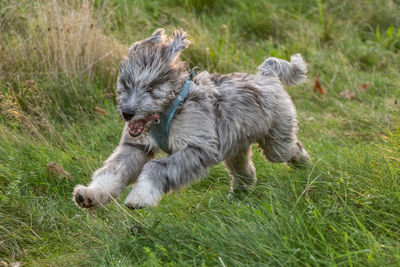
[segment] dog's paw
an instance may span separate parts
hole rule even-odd
[[[97,191],[99,190],[89,188],[82,185],[78,185],[74,188],[73,195],[73,200],[76,205],[81,208],[86,208],[84,209],[92,208],[99,205],[104,203],[107,201],[108,197],[105,193],[101,192]]]
[[[128,208],[133,209],[139,209],[147,207],[153,207],[157,205],[162,195],[161,191],[156,188],[148,181],[139,181],[133,188],[127,197],[124,203]]]
[[[134,210],[136,209],[140,209],[148,207],[154,207],[156,206],[158,202],[151,202],[143,201],[142,199],[136,198],[138,199],[130,199],[125,200],[124,204],[129,208]]]
[[[140,209],[148,207],[154,207],[158,204],[159,198],[154,196],[150,193],[151,194],[134,194],[133,196],[132,191],[126,199],[124,203],[128,208],[133,209]]]

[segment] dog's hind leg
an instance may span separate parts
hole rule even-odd
[[[267,136],[262,140],[258,142],[268,160],[272,162],[285,162],[294,167],[299,167],[307,165],[309,163],[310,159],[306,151],[300,141],[298,140],[293,127],[287,127],[288,125],[283,124],[279,124],[271,128]]]
[[[297,140],[289,142],[285,140],[279,139],[269,136],[264,140],[258,143],[263,150],[264,154],[269,161],[274,162],[284,162],[288,163],[291,167],[300,167],[305,166],[309,163],[310,159],[306,151],[300,141]]]
[[[135,181],[139,175],[145,163],[150,159],[151,155],[145,148],[144,145],[133,144],[132,141],[127,135],[127,129],[125,128],[120,144],[113,153],[105,162],[102,168],[98,169],[93,175],[91,183],[88,186],[78,185],[74,188],[73,195],[73,201],[80,207],[85,208],[89,208],[105,204],[113,198],[116,198],[125,188],[129,184]]]
[[[264,138],[258,142],[268,160],[272,162],[285,162],[292,166],[298,167],[306,165],[309,163],[310,159],[306,151],[301,143],[298,139],[296,134],[298,129],[295,108],[290,98],[283,89],[277,100],[273,116],[273,121]]]
[[[232,177],[231,191],[234,192],[247,191],[250,187],[256,183],[256,176],[255,169],[254,165],[252,161],[252,150],[251,152],[252,146],[240,150],[233,156],[225,159],[225,163]]]

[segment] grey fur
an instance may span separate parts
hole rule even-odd
[[[187,99],[179,108],[171,124],[169,142],[170,156],[159,159],[151,159],[158,148],[146,130],[139,137],[131,138],[128,133],[128,121],[123,131],[120,144],[101,169],[95,172],[91,182],[87,187],[79,185],[74,189],[73,198],[80,207],[86,208],[103,204],[115,197],[130,183],[136,182],[124,203],[131,209],[156,205],[164,193],[175,190],[206,175],[208,168],[224,160],[233,178],[232,190],[244,190],[256,182],[255,168],[251,160],[251,146],[254,142],[259,144],[268,160],[275,162],[286,162],[291,165],[301,165],[309,163],[309,157],[296,135],[297,127],[296,110],[289,96],[282,86],[280,79],[290,84],[298,84],[306,78],[306,64],[298,53],[291,57],[291,62],[275,58],[269,58],[260,66],[258,74],[233,73],[224,75],[201,72],[195,77]],[[181,30],[175,30],[172,39],[167,39],[162,29],[157,29],[150,38],[134,43],[121,63],[117,86],[117,97],[119,112],[126,109],[134,110],[135,114],[133,121],[142,120],[152,114],[162,114],[182,88],[187,75],[186,64],[179,59],[180,52],[188,46],[187,34]]]
[[[260,74],[268,76],[274,74],[278,75],[280,79],[288,84],[292,85],[296,85],[302,83],[306,79],[307,67],[303,59],[300,54],[296,54],[291,56],[290,63],[284,60],[272,57],[268,58],[259,68]]]

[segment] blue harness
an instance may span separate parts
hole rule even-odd
[[[168,142],[170,126],[172,120],[174,116],[179,105],[184,101],[188,94],[192,83],[191,79],[195,76],[195,72],[191,69],[191,74],[187,76],[186,81],[181,91],[178,96],[174,101],[172,105],[162,114],[159,120],[159,123],[151,125],[149,131],[151,135],[155,140],[158,146],[166,153],[170,153],[168,146]]]

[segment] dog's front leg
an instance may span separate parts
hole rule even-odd
[[[152,160],[145,164],[136,184],[132,189],[125,201],[125,205],[132,209],[141,208],[148,206],[155,206],[161,198],[163,194],[168,192],[171,190],[175,190],[201,176],[204,175],[209,167],[217,163],[217,157],[215,152],[207,152],[197,147],[188,146],[181,151],[177,152],[166,158],[156,160]]]
[[[139,175],[144,165],[150,158],[150,154],[146,150],[144,145],[133,143],[131,139],[126,135],[126,129],[124,129],[124,133],[118,146],[108,159],[105,162],[102,167],[93,174],[91,183],[88,186],[78,185],[74,188],[73,195],[73,199],[77,205],[83,208],[88,208],[105,204],[113,198],[117,197],[125,188],[129,184],[135,181]]]

